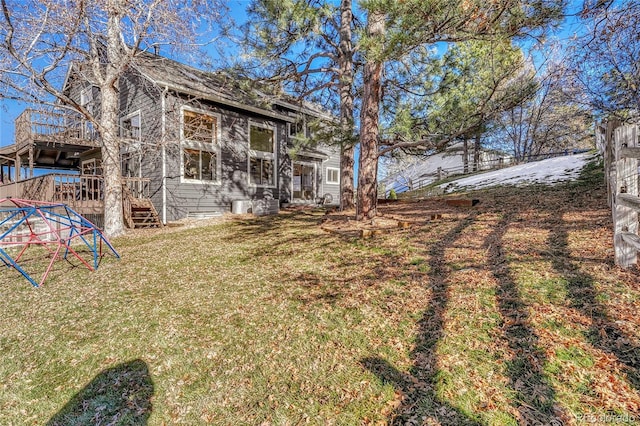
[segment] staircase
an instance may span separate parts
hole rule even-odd
[[[131,212],[132,228],[136,229],[141,228],[147,228],[162,227],[163,225],[155,208],[150,199],[134,199],[131,203]]]
[[[153,204],[149,198],[139,198],[135,197],[130,189],[125,185],[123,185],[123,206],[124,220],[127,227],[134,229],[147,228],[164,227]]]

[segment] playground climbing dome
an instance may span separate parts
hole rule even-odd
[[[97,269],[103,256],[109,253],[119,259],[119,255],[108,240],[96,226],[65,204],[9,198],[1,198],[0,203],[0,264],[17,271],[35,287],[42,285],[52,270],[56,261],[66,261],[76,266],[83,265],[92,271]],[[33,278],[33,273],[41,273],[39,282]]]

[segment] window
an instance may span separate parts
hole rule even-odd
[[[80,95],[80,105],[86,109],[91,115],[95,116],[97,111],[96,104],[94,100],[94,86],[90,86],[81,90]],[[82,120],[78,124],[78,137],[84,139],[93,140],[97,140],[97,133],[90,121]]]
[[[184,176],[186,179],[190,179],[206,181],[216,181],[216,176],[215,170],[216,168],[216,154],[209,151],[190,149],[185,148],[184,151]]]
[[[274,184],[273,164],[273,160],[268,159],[251,157],[250,160],[250,183],[258,185],[273,186]]]
[[[275,186],[275,133],[273,128],[250,124],[249,129],[249,180],[250,184],[265,186]]]
[[[294,123],[289,123],[288,126],[289,132],[288,132],[290,137],[302,136],[306,135],[304,133],[305,128],[303,120],[299,120]]]
[[[94,175],[101,176],[103,171],[102,168],[102,159],[90,159],[82,161],[81,172],[82,175]]]
[[[89,87],[82,89],[80,93],[80,105],[88,110],[89,114],[94,114],[94,103],[93,90],[93,86],[89,86]]]
[[[184,139],[195,142],[208,143],[214,142],[215,138],[216,118],[212,115],[189,110],[183,110],[183,135]]]
[[[133,152],[124,152],[121,157],[121,168],[122,176],[127,177],[141,177],[141,162],[142,158],[139,152],[131,151]]]
[[[340,182],[340,169],[336,168],[327,168],[327,172],[326,181],[327,184],[339,184]]]
[[[220,115],[198,110],[183,108],[182,113],[182,134],[183,156],[182,166],[183,178],[186,180],[202,182],[215,182],[219,181],[220,147],[219,139],[220,139],[218,122],[219,124]]]
[[[139,111],[126,116],[121,119],[121,136],[124,138],[140,140],[141,136],[141,120]]]

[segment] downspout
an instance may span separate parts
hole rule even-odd
[[[161,188],[162,200],[162,211],[161,215],[163,224],[167,224],[167,200],[166,177],[166,96],[168,92],[168,88],[166,85],[161,95],[161,109],[162,113],[161,122],[161,148],[162,170]]]
[[[325,165],[328,160],[328,158],[321,161],[320,165],[320,169],[321,189],[320,187],[321,192],[319,198],[322,200],[321,203],[324,204],[325,188],[326,173],[326,169]]]

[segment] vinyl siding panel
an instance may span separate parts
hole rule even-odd
[[[338,147],[328,146],[322,146],[317,149],[327,154],[330,157],[322,163],[322,170],[320,178],[320,196],[324,197],[326,194],[330,194],[332,199],[331,204],[340,204],[340,183],[327,183],[327,169],[337,169],[339,176],[340,164],[340,150]]]
[[[248,184],[248,175],[249,122],[275,127],[276,149],[276,171],[286,168],[286,155],[285,123],[277,122],[223,107],[214,104],[187,99],[171,94],[167,101],[167,124],[168,130],[167,155],[167,220],[174,220],[195,214],[203,214],[215,212],[227,212],[231,210],[232,202],[236,200],[254,200],[266,197],[280,199],[280,188],[287,182],[281,178],[280,173],[276,173],[275,187],[262,187]],[[195,183],[183,179],[180,134],[180,125],[181,109],[184,105],[220,115],[220,183]]]

